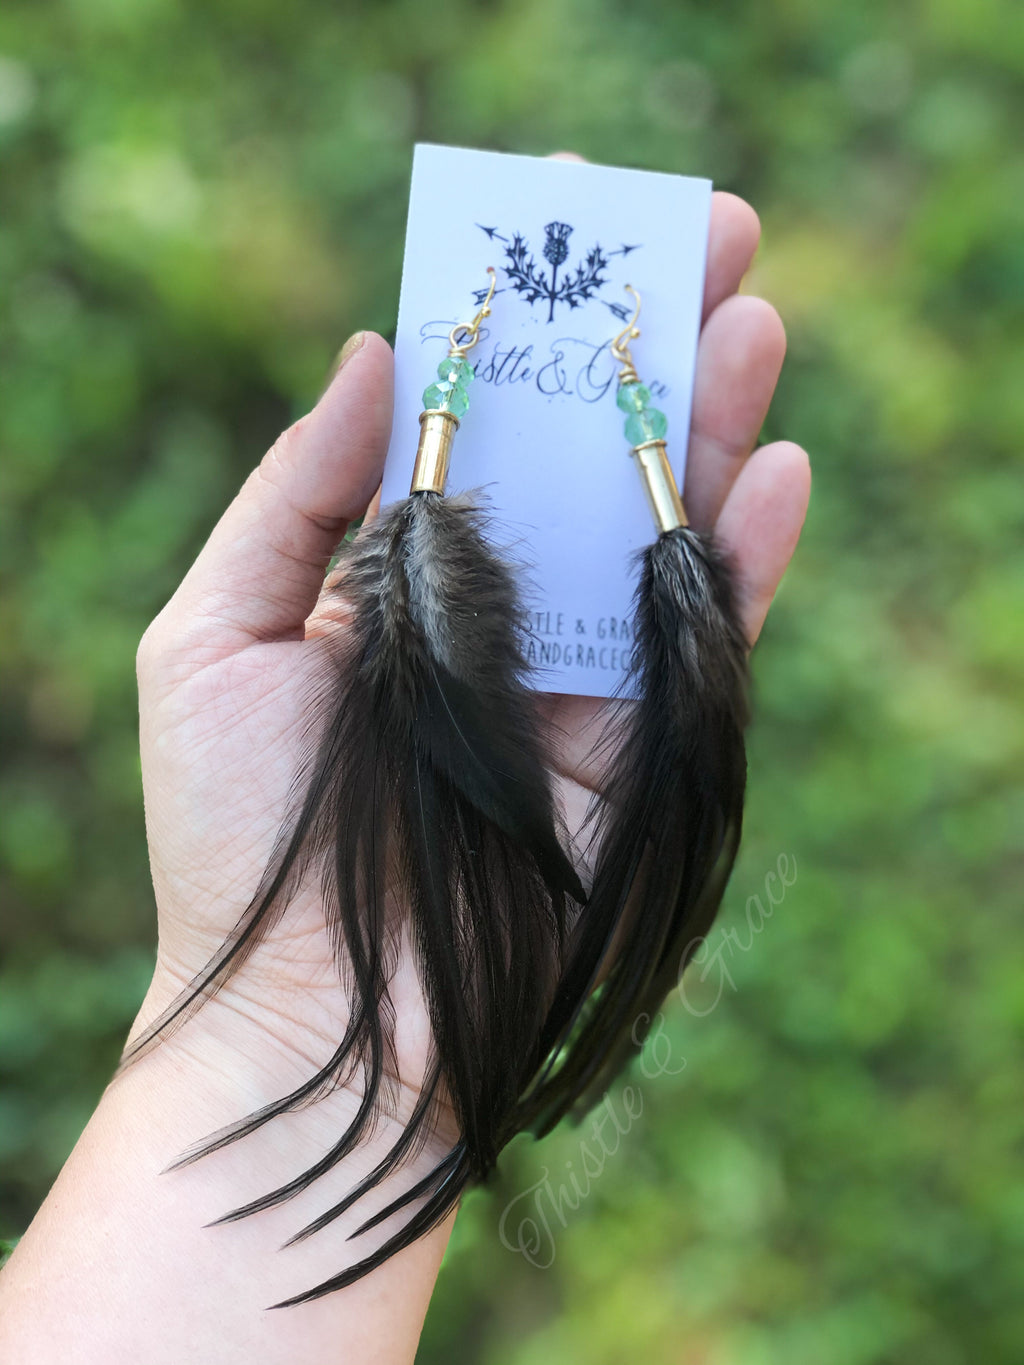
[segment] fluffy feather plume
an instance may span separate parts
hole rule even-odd
[[[521,1097],[544,1059],[546,1026],[582,886],[562,847],[532,697],[523,684],[524,663],[517,633],[520,611],[512,575],[485,542],[480,515],[468,503],[425,491],[394,505],[346,551],[339,591],[351,624],[324,648],[329,668],[313,718],[320,749],[301,774],[301,789],[263,880],[228,943],[133,1047],[129,1061],[190,1015],[245,962],[311,875],[321,882],[326,922],[351,1005],[348,1027],[329,1063],[301,1088],[208,1139],[182,1159],[189,1162],[242,1137],[284,1112],[305,1106],[362,1072],[362,1102],[349,1127],[318,1163],[280,1188],[225,1216],[234,1220],[280,1203],[307,1187],[351,1152],[390,1105],[389,1077],[395,1076],[394,1019],[389,993],[403,929],[413,944],[434,1039],[420,1100],[395,1144],[369,1176],[297,1236],[323,1228],[400,1168],[431,1134],[441,1100],[453,1107],[461,1137],[428,1174],[358,1228],[356,1236],[411,1207],[406,1222],[367,1257],[289,1303],[302,1302],[354,1282],[444,1219],[468,1183],[484,1178],[519,1125]]]
[[[609,765],[601,798],[594,811],[598,849],[593,888],[584,914],[575,923],[566,967],[543,1041],[553,1058],[523,1102],[522,1121],[542,1134],[566,1114],[595,1102],[630,1055],[638,1050],[660,1005],[714,921],[736,855],[741,832],[746,770],[743,730],[747,722],[747,645],[737,617],[729,572],[708,538],[685,527],[665,532],[642,554],[642,572],[635,599],[635,642],[626,694],[637,699],[618,701],[601,743]]]

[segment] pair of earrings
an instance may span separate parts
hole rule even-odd
[[[582,1111],[599,1098],[628,1058],[638,1050],[661,1003],[713,923],[739,847],[746,779],[747,647],[736,608],[730,573],[710,537],[691,530],[668,457],[665,415],[655,409],[633,361],[630,344],[639,338],[640,295],[627,285],[636,305],[632,319],[610,345],[619,368],[616,404],[625,415],[625,433],[659,536],[643,553],[634,604],[634,647],[626,691],[636,700],[613,705],[598,750],[608,759],[602,789],[591,815],[597,853],[591,890],[583,904],[571,882],[547,883],[549,895],[569,894],[571,927],[554,974],[558,981],[533,1053],[531,1021],[513,1056],[528,1060],[525,1075],[520,1068],[512,1131],[530,1128],[541,1136],[572,1110]],[[494,270],[483,308],[471,324],[452,330],[449,356],[439,367],[440,384],[427,389],[410,497],[401,507],[410,511],[424,493],[443,494],[452,436],[468,406],[465,389],[473,374],[464,352],[475,343],[495,288]]]
[[[642,556],[628,702],[612,703],[605,733],[606,775],[593,816],[595,862],[588,894],[567,852],[546,762],[548,752],[516,627],[521,615],[514,575],[488,542],[484,517],[468,498],[445,496],[448,463],[474,372],[468,357],[491,310],[494,271],[477,316],[451,330],[449,354],[426,391],[410,497],[390,507],[347,548],[337,592],[346,604],[350,626],[324,649],[329,672],[312,726],[318,744],[261,885],[228,942],[137,1046],[142,1048],[186,1017],[245,961],[311,871],[320,875],[327,925],[350,1000],[349,1023],[330,1062],[298,1090],[209,1139],[184,1159],[195,1160],[362,1073],[363,1095],[356,1116],[329,1153],[301,1176],[231,1214],[235,1219],[278,1204],[305,1188],[368,1137],[381,1114],[391,1110],[395,1056],[391,983],[404,933],[413,945],[434,1044],[417,1103],[392,1149],[359,1184],[297,1236],[323,1228],[404,1166],[434,1130],[439,1104],[451,1104],[461,1135],[431,1171],[356,1229],[355,1237],[409,1209],[397,1232],[337,1276],[288,1302],[302,1302],[354,1282],[445,1219],[467,1186],[487,1178],[506,1142],[525,1129],[539,1134],[598,1099],[643,1038],[667,991],[712,924],[738,848],[745,786],[746,646],[736,615],[728,571],[707,537],[690,529],[666,454],[664,415],[653,410],[630,354],[638,312],[611,345],[619,370],[617,400],[659,534]]]

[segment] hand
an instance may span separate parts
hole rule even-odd
[[[179,1031],[126,1072],[111,1088],[2,1280],[8,1311],[0,1337],[40,1361],[130,1359],[141,1319],[161,1342],[147,1360],[195,1359],[194,1342],[207,1339],[219,1359],[333,1359],[341,1323],[350,1359],[410,1359],[447,1234],[443,1227],[343,1294],[277,1315],[258,1310],[333,1274],[353,1248],[328,1230],[279,1258],[271,1251],[371,1165],[389,1136],[354,1153],[339,1170],[294,1201],[229,1228],[205,1231],[201,1224],[295,1175],[338,1137],[351,1097],[341,1093],[171,1177],[156,1177],[186,1146],[307,1080],[333,1049],[347,1012],[315,893],[299,897],[250,962]],[[391,422],[392,353],[379,337],[367,333],[349,343],[344,362],[315,409],[281,436],[227,510],[175,595],[147,631],[139,652],[141,735],[147,825],[159,917],[159,962],[137,1028],[152,1020],[214,953],[251,897],[270,852],[299,754],[313,634],[338,627],[318,605],[327,562],[350,522],[366,510],[378,485]],[[693,524],[714,529],[733,559],[746,632],[753,643],[799,535],[809,492],[808,460],[800,448],[783,441],[751,453],[777,380],[785,345],[781,323],[768,303],[736,294],[758,242],[758,219],[742,200],[714,195],[705,303],[684,499]],[[548,707],[567,737],[558,773],[582,797],[595,780],[586,763],[594,724],[595,702],[552,696]],[[400,971],[395,1001],[401,1069],[415,1082],[428,1041],[411,965]],[[107,1256],[82,1262],[85,1240]]]

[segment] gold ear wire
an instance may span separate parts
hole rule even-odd
[[[496,273],[493,267],[488,266],[487,271],[491,278],[489,287],[482,306],[470,323],[458,323],[449,334],[450,348],[449,356],[455,358],[463,358],[466,352],[476,344],[480,327],[484,319],[491,315],[490,303],[496,288]]]
[[[624,288],[635,298],[635,310],[630,321],[611,343],[611,353],[613,358],[623,366],[618,376],[619,384],[640,382],[632,357],[629,342],[638,338],[642,334],[636,324],[642,307],[641,297],[632,285],[628,284]]]

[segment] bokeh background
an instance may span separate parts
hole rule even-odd
[[[133,650],[236,486],[276,432],[315,398],[336,348],[354,328],[393,329],[412,142],[418,138],[540,154],[566,146],[598,161],[709,175],[759,208],[765,237],[749,286],[775,302],[789,327],[790,353],[765,435],[794,437],[812,452],[817,480],[805,539],[756,654],[759,720],[752,736],[748,832],[705,982],[666,1010],[660,1053],[611,1096],[626,1132],[615,1154],[595,1162],[586,1127],[513,1147],[494,1190],[474,1195],[461,1215],[421,1347],[422,1362],[679,1362],[721,1365],[1019,1362],[1024,1345],[1021,877],[1024,622],[1022,306],[1024,302],[1024,8],[1014,0],[696,1],[458,0],[318,4],[302,0],[8,0],[0,16],[0,441],[2,445],[3,863],[0,921],[0,1236],[23,1230],[100,1094],[146,982],[154,947],[136,744]],[[782,855],[791,885],[771,881]]]

